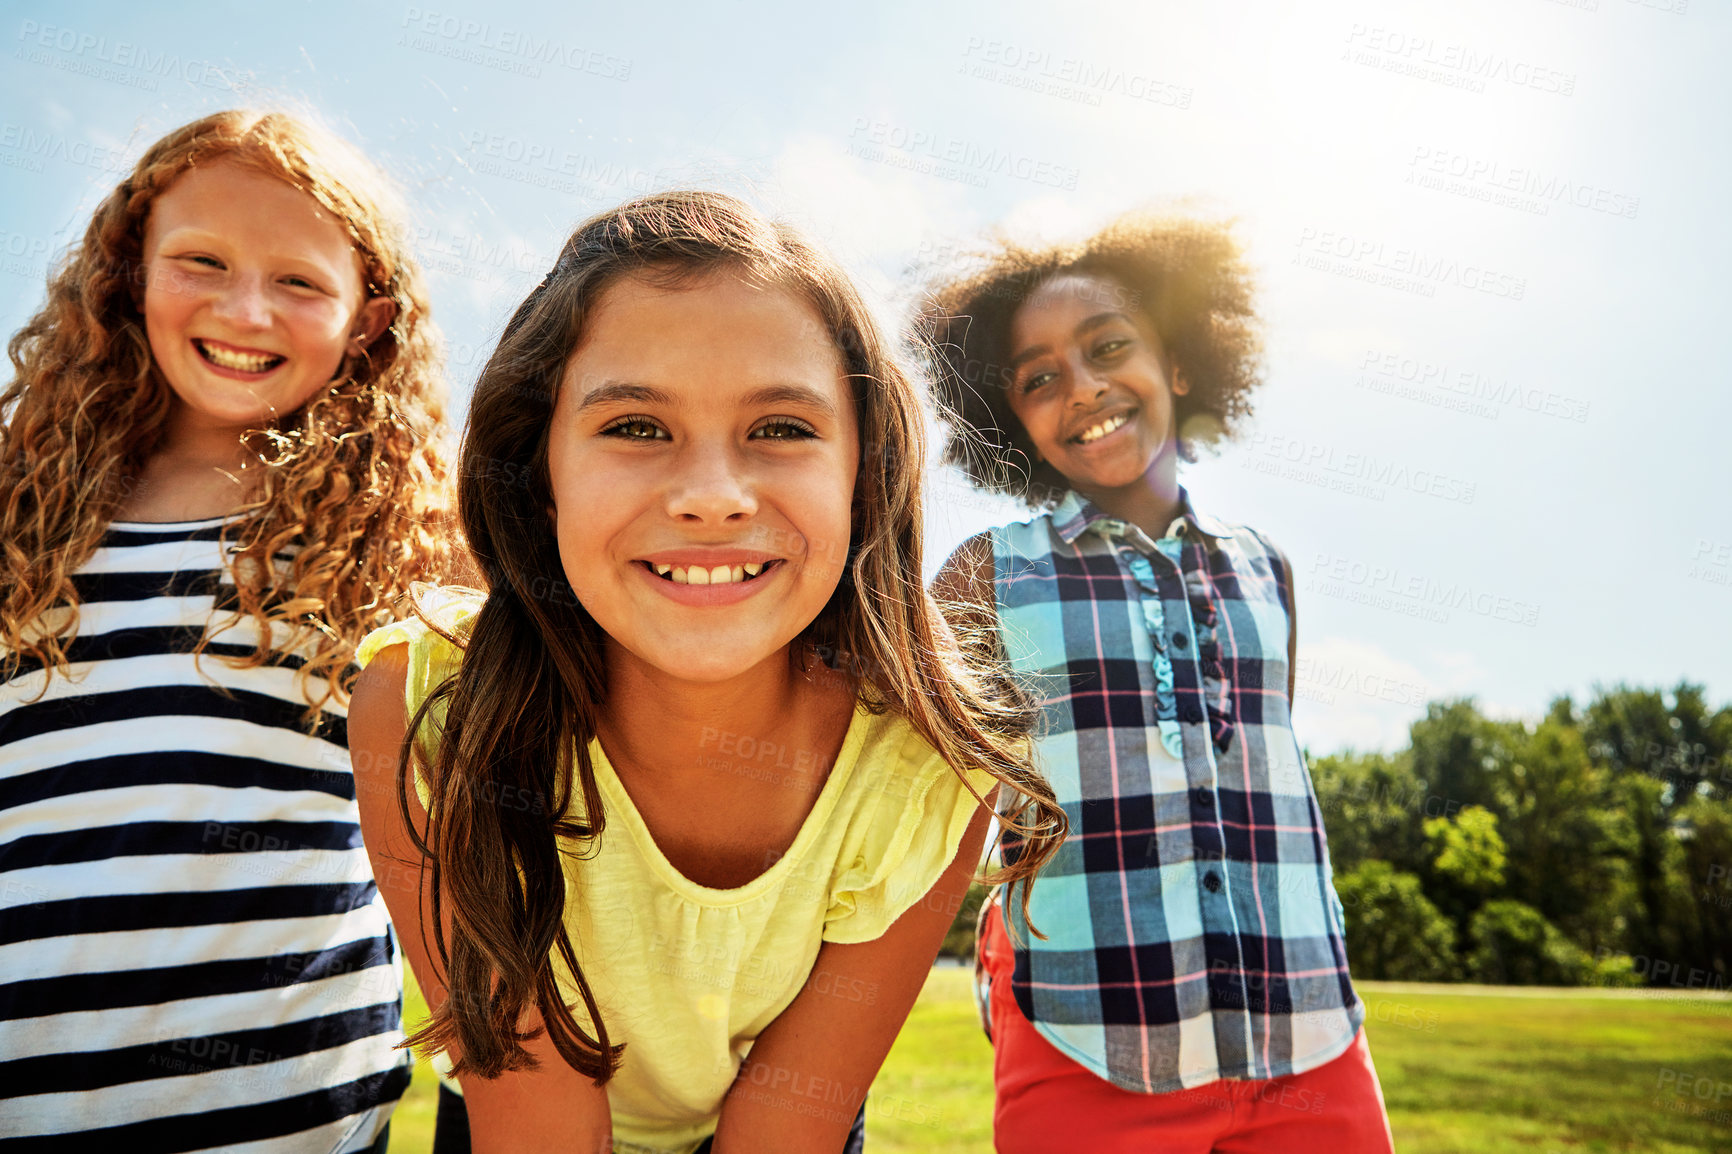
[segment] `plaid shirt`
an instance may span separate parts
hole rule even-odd
[[[1032,919],[1048,940],[1030,937],[1015,900],[1004,903],[1016,948],[1012,992],[1023,1013],[1060,1051],[1123,1089],[1161,1093],[1225,1078],[1272,1078],[1318,1067],[1348,1049],[1365,1015],[1349,980],[1341,905],[1334,890],[1322,819],[1289,716],[1291,570],[1285,556],[1258,533],[1199,514],[1181,489],[1182,511],[1158,542],[1071,492],[1050,513],[991,531],[1000,630],[1008,659],[1044,706],[1038,757],[1071,821],[1070,837],[1030,889]]]

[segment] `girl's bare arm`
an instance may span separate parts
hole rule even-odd
[[[971,821],[954,860],[930,891],[876,940],[857,944],[826,943],[820,950],[805,988],[757,1040],[724,1104],[715,1142],[715,1154],[817,1154],[840,1151],[862,1102],[919,993],[980,859],[991,809],[982,807]]]
[[[380,652],[363,673],[353,693],[348,716],[348,731],[363,836],[376,878],[403,947],[429,1006],[437,1006],[450,996],[433,962],[430,885],[425,884],[421,858],[411,840],[397,801],[396,765],[407,723],[404,695],[407,666],[407,646],[397,645]],[[535,1070],[509,1073],[492,1080],[460,1076],[476,1154],[508,1154],[554,1150],[606,1154],[612,1149],[610,1112],[606,1091],[567,1066],[543,1035],[525,1046],[541,1063]],[[424,833],[427,815],[411,789],[408,800],[412,818]]]

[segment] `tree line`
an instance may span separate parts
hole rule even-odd
[[[1368,979],[1526,984],[1642,986],[1718,991],[1732,987],[1732,705],[1710,710],[1703,687],[1685,682],[1670,691],[1622,686],[1599,688],[1581,708],[1569,696],[1554,699],[1539,722],[1486,718],[1471,698],[1432,702],[1410,729],[1408,747],[1393,753],[1306,755],[1326,827],[1353,974]],[[974,886],[943,945],[944,954],[971,958],[981,887]]]
[[[1685,682],[1670,691],[1627,687],[1599,688],[1580,709],[1569,696],[1555,699],[1539,722],[1488,719],[1469,698],[1432,703],[1410,730],[1408,746],[1396,753],[1347,753],[1309,758],[1346,919],[1348,953],[1355,976],[1376,979],[1570,985],[1601,984],[1725,990],[1732,975],[1732,706],[1710,710],[1702,687]]]

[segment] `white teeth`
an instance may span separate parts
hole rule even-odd
[[[264,354],[240,353],[218,348],[208,343],[200,341],[199,347],[208,359],[219,366],[241,371],[256,372],[263,371],[281,360],[281,357]]]
[[[651,567],[660,576],[666,577],[677,584],[712,585],[735,583],[756,577],[764,570],[766,563],[753,563],[710,567],[700,566],[678,566],[659,563],[653,563]]]
[[[1088,429],[1077,438],[1081,443],[1088,443],[1097,440],[1125,424],[1129,420],[1130,413],[1122,413]]]

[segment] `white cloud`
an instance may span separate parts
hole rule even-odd
[[[902,277],[904,268],[921,254],[979,230],[963,187],[932,176],[854,154],[832,137],[806,133],[789,136],[774,160],[774,177],[760,189],[771,212],[803,228],[846,266],[874,302],[892,313],[899,312],[909,290]],[[892,158],[901,156],[894,150],[884,150]]]
[[[1313,330],[1305,337],[1303,346],[1308,353],[1330,361],[1358,365],[1362,362],[1368,350],[1391,350],[1400,348],[1399,339],[1386,330],[1369,327],[1344,327]]]
[[[1416,662],[1397,657],[1376,644],[1354,638],[1329,636],[1313,641],[1301,637],[1293,724],[1302,745],[1322,754],[1351,749],[1362,751],[1394,751],[1408,745],[1410,727],[1431,702],[1470,696],[1481,716],[1497,720],[1537,721],[1540,715],[1532,708],[1486,699],[1481,690],[1492,678],[1473,652],[1433,650]]]
[[[1006,213],[1000,226],[1007,235],[1021,242],[1035,245],[1062,244],[1080,241],[1106,223],[1101,214],[1088,211],[1079,197],[1074,194],[1046,194],[1019,202]]]
[[[1410,724],[1423,714],[1427,701],[1449,693],[1449,689],[1417,666],[1392,655],[1373,643],[1330,635],[1314,641],[1302,638],[1298,655],[1294,727],[1302,745],[1320,753],[1352,748],[1363,751],[1400,749],[1406,743]]]

